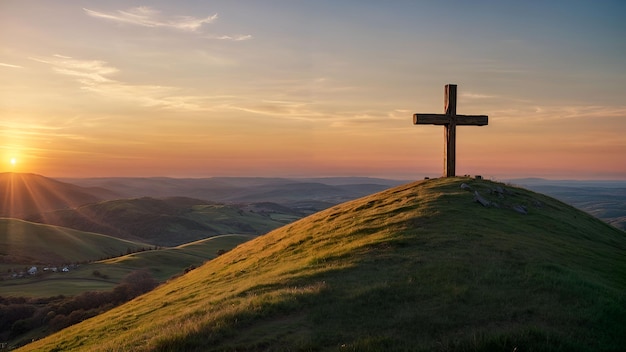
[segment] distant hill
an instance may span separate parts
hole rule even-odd
[[[0,217],[5,217],[20,218],[34,213],[66,208],[70,208],[89,203],[100,201],[102,198],[98,195],[110,194],[108,191],[100,189],[89,189],[33,174],[13,173],[0,173],[0,190],[2,190],[2,200],[0,203]]]
[[[368,351],[619,351],[626,345],[626,234],[585,213],[547,196],[502,184],[463,178],[442,178],[407,184],[327,209],[238,246],[231,251],[133,301],[48,337],[25,346],[23,350],[92,351],[126,350],[145,351],[259,351],[263,350]]]
[[[153,273],[154,277],[160,281],[164,281],[177,274],[182,274],[185,268],[190,268],[201,265],[205,262],[218,256],[223,251],[225,252],[244,242],[251,240],[255,236],[247,235],[233,235],[220,235],[174,247],[135,253],[105,260],[94,263],[90,268],[106,273],[113,271],[118,271],[122,268],[126,269],[125,274],[133,270],[148,269]]]
[[[127,241],[103,235],[54,226],[40,224],[14,219],[0,218],[0,263],[10,264],[33,265],[37,264],[48,265],[58,265],[97,260],[123,255],[147,246],[146,244]]]
[[[253,236],[245,235],[221,235],[175,247],[155,249],[118,256],[127,252],[105,254],[99,258],[117,256],[113,258],[85,263],[73,268],[68,272],[49,272],[45,275],[26,279],[10,279],[10,273],[0,273],[0,279],[4,276],[5,280],[0,280],[0,297],[27,297],[46,298],[60,295],[73,296],[89,291],[110,291],[132,272],[139,270],[148,270],[155,279],[162,282],[202,264],[206,261],[215,258],[222,252],[227,251],[246,241],[250,240]],[[72,252],[84,249],[82,244],[74,244],[75,247],[66,248],[50,245],[46,248],[64,253],[68,257],[77,258]],[[34,258],[25,257],[29,260],[21,265],[12,265],[4,263],[7,268],[23,268],[28,264],[27,268],[37,263]],[[74,263],[70,260],[57,262],[67,264]],[[45,261],[47,266],[56,262]],[[47,251],[46,258],[51,257]],[[41,242],[38,238],[35,242]]]
[[[310,178],[302,179],[246,177],[223,177],[191,179],[154,177],[156,178],[104,178],[62,179],[63,181],[86,187],[105,189],[125,197],[153,197],[157,198],[177,196],[196,198],[219,202],[271,202],[285,204],[303,201],[315,201],[327,204],[337,204],[389,188],[404,183],[403,181],[361,177]]]
[[[30,221],[62,226],[81,230],[100,233],[120,238],[161,246],[176,246],[213,236],[227,234],[240,234],[261,235],[305,215],[300,212],[276,205],[272,209],[267,203],[261,207],[257,207],[253,204],[239,205],[229,205],[213,203],[197,199],[181,197],[173,197],[161,199],[143,197],[139,198],[114,200],[85,205],[77,208],[53,211],[39,214],[29,217]]]

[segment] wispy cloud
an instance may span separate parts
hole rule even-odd
[[[0,63],[1,68],[2,67],[17,68],[23,68],[22,66],[10,64],[4,63]]]
[[[294,120],[314,120],[324,115],[312,109],[309,103],[305,102],[294,101],[262,100],[261,101],[255,100],[249,101],[241,100],[228,106],[229,109],[243,111],[255,114],[286,118]]]
[[[142,6],[124,10],[119,10],[112,12],[104,12],[83,8],[84,12],[91,17],[105,19],[113,22],[145,27],[157,27],[174,29],[186,32],[203,33],[207,33],[201,29],[206,24],[210,24],[214,22],[218,19],[218,14],[214,14],[203,18],[198,18],[190,16],[168,16],[163,14],[157,10],[147,6]],[[246,41],[254,38],[249,34],[236,34],[232,35],[214,34],[209,35],[205,35],[204,38],[215,40],[230,41]]]
[[[219,36],[207,36],[207,38],[211,39],[224,40],[239,41],[243,41],[252,39],[252,35],[232,35],[234,36],[228,35],[223,35]]]
[[[498,97],[494,95],[481,94],[479,93],[466,92],[459,95],[462,97],[472,99],[486,99]]]
[[[611,106],[589,105],[576,104],[566,105],[545,105],[539,106],[526,103],[520,103],[518,104],[512,104],[506,107],[495,108],[489,112],[490,118],[506,123],[523,123],[525,124],[539,122],[545,123],[547,122],[564,123],[560,120],[594,121],[594,123],[609,119],[623,119],[626,115],[626,106]]]
[[[203,99],[199,97],[176,95],[181,89],[174,87],[157,85],[131,84],[110,77],[120,71],[103,60],[83,60],[61,55],[55,55],[47,58],[33,57],[31,59],[38,62],[50,65],[53,71],[59,74],[72,77],[80,84],[82,89],[113,99],[118,99],[130,101],[146,106],[183,110],[202,110],[202,104],[197,102]]]
[[[47,64],[52,65],[55,72],[66,75],[76,77],[81,83],[89,85],[97,83],[113,82],[112,80],[106,77],[119,71],[116,68],[108,66],[106,62],[99,60],[78,60],[71,57],[60,55],[55,55],[51,58],[39,58],[31,57],[32,60]]]
[[[115,22],[147,27],[161,27],[172,28],[185,31],[197,31],[205,24],[211,23],[217,19],[219,15],[215,14],[202,18],[197,18],[190,16],[175,16],[171,17],[163,16],[160,11],[154,9],[146,6],[142,6],[124,10],[119,10],[112,13],[103,12],[82,8],[90,16],[110,20]]]

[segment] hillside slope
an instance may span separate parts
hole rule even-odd
[[[199,268],[127,304],[26,346],[24,350],[156,351],[295,350],[415,350],[466,351],[470,350],[567,351],[619,350],[626,345],[626,297],[626,234],[559,201],[531,192],[485,181],[455,178],[430,180],[402,186],[330,208],[243,244]],[[475,202],[475,190],[481,199],[488,207]],[[460,188],[466,182],[472,190]]]
[[[146,247],[146,244],[123,240],[99,234],[86,232],[55,226],[39,224],[16,219],[0,218],[0,262],[11,264],[36,265],[34,264],[57,265],[97,260],[126,254]]]
[[[96,194],[102,194],[102,190],[89,189],[58,181],[38,175],[33,174],[13,173],[0,173],[0,191],[2,195],[2,200],[0,203],[0,217],[22,218],[33,213],[68,208],[99,201],[101,198]]]
[[[288,209],[277,211],[260,211],[252,205],[230,205],[218,204],[196,199],[181,197],[174,197],[162,199],[143,197],[144,198],[121,199],[89,204],[73,209],[60,210],[33,215],[27,220],[105,234],[119,238],[162,246],[176,246],[212,236],[236,233],[258,235],[266,233],[287,223],[285,219],[276,219],[271,216],[279,213],[283,218],[296,219],[303,216]]]

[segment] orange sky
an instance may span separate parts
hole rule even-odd
[[[579,179],[626,179],[626,25],[619,17],[626,9],[621,1],[579,4],[556,0],[547,4],[502,3],[490,1],[437,3],[360,1],[299,3],[281,1],[145,2],[141,7],[122,1],[83,1],[59,2],[3,0],[0,9],[0,171],[31,172],[53,177],[139,176],[209,177],[214,176],[371,176],[412,179],[441,175],[443,160],[443,128],[439,126],[412,126],[412,113],[442,113],[444,84],[458,83],[458,114],[489,114],[488,127],[461,126],[457,131],[457,174],[478,174],[497,179],[532,177]]]

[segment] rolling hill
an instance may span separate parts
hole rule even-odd
[[[232,235],[220,235],[174,247],[150,251],[139,252],[119,257],[103,260],[95,263],[89,268],[92,270],[98,270],[104,273],[111,271],[122,271],[123,275],[118,275],[119,279],[131,272],[136,270],[145,269],[151,270],[153,275],[157,280],[162,282],[169,279],[176,274],[180,274],[187,268],[193,268],[200,265],[206,261],[217,257],[221,251],[228,251],[240,244],[254,238],[254,236],[246,235]]]
[[[121,199],[89,204],[73,209],[58,210],[34,215],[27,219],[31,221],[67,227],[87,231],[100,233],[124,239],[162,246],[176,246],[213,236],[233,233],[257,235],[263,234],[294,220],[303,217],[302,213],[270,203],[238,205],[218,204],[192,198],[176,197],[161,199],[142,197],[144,198]]]
[[[16,219],[0,218],[0,262],[9,264],[36,265],[34,264],[57,265],[97,260],[125,254],[147,246],[146,244],[133,242],[94,233],[90,233],[61,227],[34,223]]]
[[[626,345],[626,234],[579,210],[541,194],[488,181],[455,178],[431,180],[405,185],[330,208],[254,239],[135,300],[51,336],[25,346],[22,350],[71,351],[220,351],[301,350],[398,351],[619,351]]]
[[[0,203],[0,217],[20,218],[34,213],[43,212],[59,209],[70,208],[89,203],[96,202],[101,200],[101,195],[108,194],[108,191],[97,188],[86,188],[58,181],[38,175],[33,174],[13,173],[0,173],[0,190],[2,190],[2,200]]]
[[[110,291],[131,273],[140,270],[148,270],[153,278],[160,282],[164,282],[174,276],[182,273],[218,256],[220,252],[227,251],[246,241],[250,240],[253,236],[245,235],[220,235],[175,247],[144,251],[118,256],[123,251],[105,257],[117,256],[112,258],[88,263],[73,268],[68,272],[48,273],[42,277],[38,277],[30,279],[17,279],[0,281],[0,297],[28,297],[43,298],[61,295],[74,296],[87,291]],[[66,252],[72,252],[81,248],[71,244]],[[4,265],[8,267],[16,267],[16,265]],[[70,261],[61,261],[60,263],[70,263]],[[75,257],[72,253],[68,257]],[[31,264],[36,262],[25,262]],[[48,264],[55,262],[44,262]]]
[[[104,178],[62,179],[63,181],[89,188],[107,189],[116,194],[124,195],[118,198],[152,197],[156,198],[173,197],[187,197],[205,199],[210,201],[232,203],[271,202],[289,205],[295,202],[304,201],[316,201],[325,208],[333,205],[360,197],[404,183],[403,181],[361,177],[316,178],[297,179],[281,178],[246,177],[220,177],[191,179],[187,178],[175,178],[153,177],[151,178]]]

